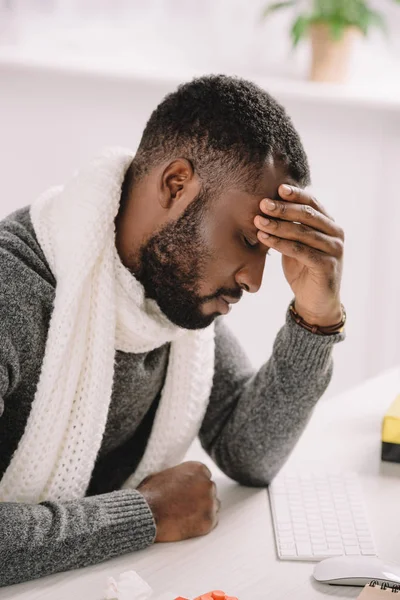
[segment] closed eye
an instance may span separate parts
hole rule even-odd
[[[246,249],[250,250],[250,251],[254,252],[259,249],[266,257],[270,255],[270,248],[259,242],[258,238],[253,239],[253,238],[249,236],[243,235],[242,237],[244,245],[245,245]]]
[[[247,248],[253,249],[257,247],[259,243],[258,239],[253,240],[247,237],[248,236],[243,236],[243,240]]]

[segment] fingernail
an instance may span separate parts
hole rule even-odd
[[[284,184],[280,187],[282,187],[284,192],[286,195],[290,195],[292,192],[293,191],[291,186],[287,185],[288,184]]]
[[[267,209],[272,211],[276,209],[276,203],[274,201],[270,200],[266,200],[265,203],[265,205]]]
[[[270,220],[266,218],[262,217],[259,217],[259,221],[261,225],[266,226],[268,226],[270,224]]]
[[[270,237],[270,234],[264,232],[260,232],[259,234],[262,239],[266,239]]]

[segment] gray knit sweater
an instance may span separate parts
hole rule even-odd
[[[37,505],[10,503],[0,503],[0,587],[64,570],[85,566],[146,547],[155,540],[155,524],[149,506],[138,491],[120,491],[121,484],[135,469],[144,452],[158,404],[167,366],[169,348],[168,344],[151,352],[140,354],[117,352],[112,397],[106,428],[86,497],[70,502],[44,502]],[[199,435],[203,447],[227,475],[245,485],[263,486],[269,483],[289,455],[309,418],[315,404],[328,385],[332,370],[331,352],[334,344],[343,339],[341,334],[325,337],[312,334],[297,325],[289,317],[277,336],[271,359],[257,372],[253,371],[240,346],[221,319],[216,322],[215,373],[209,404]],[[4,473],[23,433],[34,397],[44,353],[56,283],[34,233],[28,207],[16,212],[0,222],[0,479]]]

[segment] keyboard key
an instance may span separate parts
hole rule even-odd
[[[289,558],[290,557],[297,557],[297,554],[296,549],[288,550],[284,549],[280,551],[280,556],[283,557]]]
[[[292,525],[291,527],[290,523],[280,523],[279,522],[278,527],[279,532],[290,531],[292,530]]]
[[[311,556],[312,554],[312,549],[311,544],[303,543],[297,543],[296,546],[297,550],[297,554],[300,555]]]
[[[308,528],[311,533],[317,534],[325,531],[324,530],[322,523],[321,525],[309,525],[309,527]]]
[[[316,544],[312,542],[313,555],[314,554],[318,554],[316,553],[323,554],[327,549],[328,551],[328,547],[327,544],[322,543],[320,544]]]
[[[282,542],[283,543],[288,543],[292,542],[294,543],[293,533],[291,532],[284,532],[283,534],[279,534],[279,538]]]
[[[292,515],[292,519],[293,527],[298,526],[307,526],[307,521],[305,517],[298,516],[294,515]]]
[[[367,555],[374,554],[375,550],[375,547],[373,546],[361,546],[361,551],[362,553],[366,553]]]
[[[360,550],[358,546],[345,546],[345,554],[348,555],[359,555],[361,554]]]
[[[350,546],[352,543],[357,544],[357,540],[356,536],[352,533],[346,533],[342,531],[341,536]]]
[[[293,543],[280,543],[279,546],[281,549],[286,550],[295,549],[295,544]]]
[[[309,530],[309,529],[306,521],[301,521],[297,522],[294,520],[291,528],[292,528],[294,532],[310,531]]]

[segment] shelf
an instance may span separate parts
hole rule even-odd
[[[66,73],[65,74],[108,79],[137,80],[147,83],[166,83],[172,88],[183,82],[208,72],[191,69],[187,66],[173,67],[169,64],[165,69],[150,63],[144,65],[142,56],[139,64],[127,59],[127,53],[121,53],[110,56],[98,54],[92,55],[74,50],[69,53],[65,50],[57,52],[45,47],[36,48],[20,45],[22,46],[0,46],[0,68],[3,72],[13,70],[35,72]],[[342,85],[313,83],[305,80],[268,76],[262,77],[249,73],[240,72],[238,75],[249,78],[272,94],[282,99],[296,99],[303,102],[337,105],[389,111],[400,111],[400,73],[381,80],[354,82]]]

